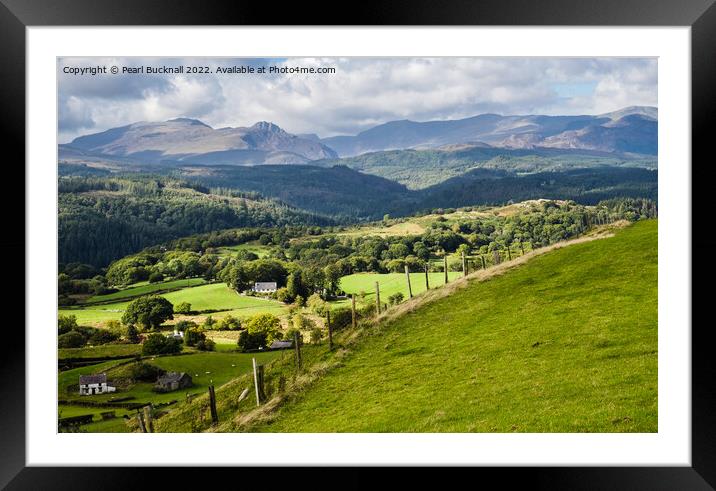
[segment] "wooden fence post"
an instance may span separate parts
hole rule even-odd
[[[464,252],[461,253],[462,259],[462,265],[463,273],[463,277],[467,276],[467,270],[465,254]]]
[[[208,390],[209,388],[209,395],[210,409],[212,421],[212,425],[218,424],[218,415],[216,407],[216,400],[215,393],[213,385],[209,385]]]
[[[137,411],[137,419],[139,427],[142,433],[147,433],[147,430],[144,421],[142,413],[138,410]]]
[[[355,298],[355,294],[352,294],[351,297],[352,320],[352,327],[354,330],[357,326],[356,307]]]
[[[507,246],[508,260],[510,260],[511,262],[512,258],[511,253],[509,245]]]
[[[294,332],[294,347],[295,351],[296,367],[297,371],[301,370],[302,361],[301,357],[300,338],[298,332]],[[330,327],[329,329],[329,334],[330,332]],[[330,333],[329,335],[329,340],[330,338]]]
[[[444,257],[444,283],[447,284],[448,282],[448,267],[447,252],[446,255]]]
[[[409,267],[406,263],[405,266],[405,271],[407,280],[407,284],[409,293],[409,298],[411,298],[413,297],[410,279]]]
[[[152,433],[154,432],[153,419],[152,421],[151,405],[148,405],[143,407],[143,411],[145,424],[147,432]]]
[[[330,316],[330,310],[326,310],[327,318],[327,324],[328,334],[329,346],[329,350],[333,351],[333,344],[332,333],[333,331]]]
[[[255,358],[252,357],[255,392],[257,402],[257,406],[260,406],[265,396],[263,385],[264,379],[264,369],[263,365],[257,365]]]
[[[377,311],[378,316],[381,312],[380,293],[379,286],[379,282],[375,282],[376,299]]]
[[[524,244],[521,240],[520,245],[520,246],[522,254],[523,255],[525,254],[524,245]]]
[[[426,261],[425,268],[425,278],[426,290],[428,290],[430,289],[429,282],[429,266],[427,262]]]
[[[483,271],[485,268],[486,270],[486,262],[484,256],[485,255],[480,254],[480,257]]]
[[[494,265],[496,265],[500,264],[501,257],[500,254],[499,250],[493,250],[493,259]]]

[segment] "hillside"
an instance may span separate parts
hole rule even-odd
[[[411,149],[374,152],[352,157],[313,161],[312,165],[327,166],[344,165],[356,170],[395,181],[415,190],[422,189],[437,185],[451,178],[463,175],[471,171],[484,170],[485,175],[497,179],[502,177],[541,172],[561,172],[576,169],[590,169],[610,167],[636,167],[656,170],[658,165],[656,157],[637,156],[573,149],[532,148],[528,149],[517,148],[513,149],[471,144],[449,145],[434,149]]]
[[[451,295],[429,302],[418,299],[413,310],[409,302],[394,312],[404,312],[378,327],[368,327],[353,345],[344,341],[348,351],[339,350],[332,365],[324,361],[327,373],[274,413],[265,413],[257,425],[239,425],[236,420],[225,421],[218,431],[334,432],[657,432],[657,221],[642,221],[617,232],[614,237],[575,244],[536,257],[500,276],[453,286]],[[164,432],[181,423],[180,413],[161,424]],[[477,279],[486,274],[479,271],[473,275]],[[440,297],[440,289],[431,294]]]
[[[333,223],[329,218],[295,209],[282,203],[249,193],[234,193],[210,189],[172,178],[142,175],[110,177],[95,177],[61,176],[58,181],[58,250],[60,263],[81,262],[103,267],[111,261],[150,246],[188,235],[238,227],[274,227],[286,225],[309,224],[323,225]]]

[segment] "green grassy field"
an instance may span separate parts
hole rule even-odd
[[[358,273],[342,277],[340,281],[340,288],[349,294],[360,294],[361,291],[365,292],[365,301],[369,303],[375,302],[375,281],[379,283],[381,302],[388,303],[388,297],[398,292],[403,293],[405,300],[409,297],[406,277],[404,273],[377,274],[373,273]],[[414,295],[426,291],[425,278],[425,273],[411,273],[411,288]],[[429,273],[430,288],[434,288],[444,284],[444,272]],[[451,281],[462,276],[462,272],[448,272]],[[336,302],[336,304],[349,304],[349,300]]]
[[[206,280],[202,278],[189,278],[169,281],[151,284],[144,282],[133,285],[114,293],[103,295],[96,295],[86,300],[85,303],[112,302],[140,296],[162,291],[166,291],[180,289],[205,284]]]
[[[110,344],[90,347],[58,349],[58,354],[59,360],[68,359],[91,358],[109,358],[123,356],[129,357],[141,354],[142,346],[138,344]]]
[[[229,314],[239,317],[246,317],[261,312],[268,312],[280,315],[286,311],[286,306],[280,302],[254,297],[240,295],[222,283],[213,283],[160,294],[174,305],[183,302],[189,302],[194,310],[224,309],[228,311],[211,314],[215,319]],[[126,301],[116,303],[59,309],[59,315],[75,315],[79,324],[83,325],[100,325],[109,320],[119,320],[130,302]]]
[[[278,412],[273,422],[262,423],[253,430],[276,432],[657,432],[657,221],[640,222],[616,233],[615,237],[572,245],[534,258],[515,270],[482,282],[474,281],[448,297],[426,304],[367,335],[339,365]]]
[[[404,222],[390,223],[386,226],[382,224],[376,224],[372,226],[363,226],[351,227],[344,231],[337,234],[339,236],[367,236],[371,235],[385,237],[392,236],[415,235],[419,235],[425,232],[425,228],[421,225],[412,221],[406,221]]]
[[[217,251],[219,255],[223,256],[228,255],[232,255],[241,250],[243,250],[254,253],[260,258],[266,257],[270,251],[270,247],[265,245],[260,244],[256,241],[251,242],[232,246],[220,247]]]

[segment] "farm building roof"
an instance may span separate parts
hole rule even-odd
[[[106,374],[99,374],[97,375],[81,375],[79,378],[79,385],[99,384],[106,383],[107,379]]]
[[[256,282],[255,284],[255,288],[260,289],[277,289],[277,282]]]
[[[181,380],[181,378],[187,374],[184,372],[168,372],[158,378],[157,382],[161,384],[166,384],[177,381]]]
[[[293,341],[291,340],[287,340],[283,341],[279,340],[275,340],[270,346],[270,349],[276,349],[289,348],[293,347]]]

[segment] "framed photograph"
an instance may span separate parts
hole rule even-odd
[[[705,323],[692,322],[694,300],[709,290],[692,287],[692,262],[705,279],[712,271],[709,239],[694,238],[711,195],[691,188],[706,183],[707,118],[714,108],[716,8],[712,1],[575,3],[565,1],[452,3],[440,9],[421,1],[359,10],[349,26],[312,18],[295,5],[277,14],[267,7],[186,2],[1,2],[3,129],[18,157],[6,161],[24,183],[25,223],[25,329],[7,329],[1,479],[8,489],[137,485],[120,467],[353,466],[494,467],[502,480],[528,479],[537,488],[712,489],[715,484],[714,371]],[[19,256],[21,245],[8,239],[7,255]]]

